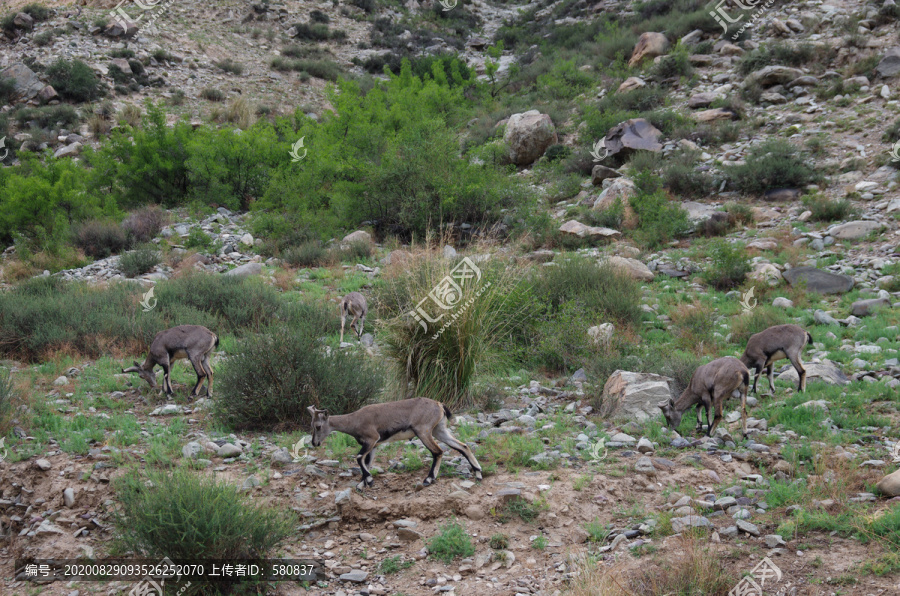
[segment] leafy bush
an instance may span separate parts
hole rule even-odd
[[[328,356],[317,337],[322,330],[301,324],[300,328],[288,330],[281,327],[270,329],[266,334],[245,338],[234,355],[230,357],[220,375],[221,382],[214,412],[222,422],[233,428],[271,429],[299,425],[310,419],[307,409],[310,405],[328,409],[331,414],[349,413],[372,401],[380,391],[383,380],[378,368],[354,354],[335,350]]]
[[[834,56],[834,50],[830,47],[826,49],[807,43],[793,45],[782,42],[766,43],[758,48],[744,55],[739,62],[738,68],[741,74],[746,75],[773,64],[796,67],[816,62],[820,64],[828,64]]]
[[[311,60],[301,59],[291,60],[277,57],[272,60],[271,64],[274,69],[281,71],[295,71],[308,74],[317,78],[330,81],[337,81],[344,72],[337,63],[327,60]]]
[[[461,525],[454,521],[441,526],[437,534],[428,541],[428,547],[429,555],[449,565],[455,559],[469,557],[475,554],[475,549],[469,536]]]
[[[213,245],[213,238],[201,228],[196,226],[189,228],[188,234],[184,241],[185,248],[190,249],[210,249]]]
[[[638,228],[635,232],[635,238],[644,244],[649,248],[654,249],[676,238],[687,234],[691,227],[686,211],[678,204],[671,201],[661,187],[661,180],[650,172],[644,171],[638,173],[635,178],[636,186],[638,191],[637,195],[629,198],[630,205],[639,219]]]
[[[701,198],[707,196],[715,190],[713,178],[704,172],[697,169],[696,156],[688,153],[681,153],[666,164],[662,170],[662,177],[665,188],[676,195]]]
[[[277,290],[260,281],[226,276],[196,274],[160,282],[154,288],[160,307],[146,314],[138,307],[143,290],[132,283],[113,284],[106,288],[94,288],[80,283],[66,282],[56,277],[42,277],[30,280],[0,295],[0,355],[34,361],[60,350],[89,357],[97,357],[112,350],[122,350],[131,353],[143,352],[158,331],[181,324],[202,324],[219,333],[257,331],[274,322],[289,326],[304,320],[315,321],[322,329],[329,322],[333,325],[334,316],[324,319],[316,314],[318,310],[303,304],[283,301]]]
[[[752,148],[744,164],[728,168],[727,174],[732,184],[739,190],[746,193],[761,194],[768,190],[783,187],[799,188],[819,180],[820,176],[805,160],[804,153],[783,139],[771,139]]]
[[[237,75],[241,75],[244,69],[243,65],[230,59],[231,58],[227,58],[221,61],[215,62],[213,64],[222,70],[231,74]]]
[[[127,231],[121,226],[114,222],[106,220],[89,220],[75,227],[73,235],[74,244],[88,256],[100,259],[120,252],[131,246]]]
[[[21,11],[32,17],[37,22],[47,21],[52,15],[52,9],[49,8],[34,2],[23,7]]]
[[[318,267],[330,264],[331,260],[331,255],[328,250],[324,247],[320,241],[306,242],[298,246],[288,248],[283,252],[282,259],[289,265],[295,267]]]
[[[85,63],[77,59],[69,60],[59,58],[47,68],[46,73],[48,82],[62,98],[78,102],[94,101],[105,94],[104,86],[101,80],[93,70]]]
[[[122,227],[131,238],[138,242],[148,242],[154,238],[162,229],[168,219],[168,213],[156,206],[149,206],[138,210],[126,217],[122,223]]]
[[[596,314],[590,312],[580,300],[573,299],[563,303],[552,316],[542,317],[536,325],[532,357],[536,365],[554,373],[565,374],[570,373],[586,365],[595,355],[597,348],[587,333],[588,329],[599,322]]]
[[[195,559],[202,558],[235,559],[264,558],[283,540],[293,533],[295,521],[292,512],[256,504],[242,494],[234,484],[178,468],[171,472],[148,471],[146,477],[135,471],[118,478],[114,483],[119,510],[113,515],[119,544],[137,556],[149,558]]]
[[[330,20],[329,16],[325,13],[317,9],[311,11],[309,17],[311,22],[316,23],[320,23],[329,24]]]
[[[582,304],[589,316],[611,319],[623,324],[635,324],[641,320],[640,300],[641,296],[639,284],[628,275],[607,264],[599,264],[585,257],[574,256],[551,267],[541,267],[532,281],[532,290],[537,303],[544,305],[549,312],[554,313],[560,312],[567,303],[574,300]]]
[[[704,271],[703,276],[706,283],[719,290],[730,289],[739,285],[744,281],[751,268],[743,245],[735,243],[730,243],[724,240],[716,240],[712,246],[711,253],[713,262],[711,267]]]
[[[0,103],[6,103],[10,102],[15,92],[16,83],[14,78],[0,77]]]
[[[209,101],[218,102],[224,101],[226,97],[225,93],[218,89],[208,87],[203,89],[200,93],[200,97]]]
[[[161,258],[160,254],[153,245],[145,245],[120,257],[119,264],[119,270],[127,277],[131,278],[148,272],[160,262]]]
[[[33,108],[19,106],[12,114],[20,126],[30,125],[45,128],[67,127],[76,124],[79,120],[78,112],[71,106],[64,104],[60,104],[55,106],[48,106]]]
[[[830,199],[822,195],[816,194],[812,194],[803,198],[803,205],[812,212],[810,219],[814,221],[823,221],[827,222],[845,220],[856,214],[856,210],[852,203],[846,199]]]
[[[652,75],[665,79],[681,77],[689,78],[693,75],[694,69],[690,61],[688,48],[679,42],[673,49],[673,50],[663,57],[651,67],[650,71]]]

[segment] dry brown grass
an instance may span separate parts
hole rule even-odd
[[[278,269],[274,275],[274,285],[282,291],[289,291],[294,289],[295,279],[295,272],[291,269]]]

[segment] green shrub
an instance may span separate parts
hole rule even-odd
[[[160,254],[153,245],[145,245],[125,254],[120,257],[119,264],[119,270],[127,277],[131,278],[148,272],[161,262],[161,258]]]
[[[325,13],[317,9],[311,11],[309,17],[311,22],[316,23],[320,23],[329,24],[330,20],[329,16]]]
[[[834,55],[834,51],[831,47],[824,49],[809,43],[804,43],[793,45],[782,42],[766,43],[756,49],[749,52],[742,57],[738,65],[738,69],[741,74],[746,75],[773,64],[795,67],[807,65],[811,63],[828,64]]]
[[[364,241],[354,241],[334,252],[337,260],[346,261],[358,261],[370,258],[374,254],[374,249],[371,243]]]
[[[690,54],[688,48],[679,42],[669,53],[661,58],[658,62],[654,63],[650,70],[651,74],[662,79],[676,78],[681,77],[689,78],[694,74],[694,69],[690,61]]]
[[[586,365],[595,355],[598,350],[587,333],[587,329],[597,324],[597,315],[588,310],[581,300],[572,299],[563,303],[552,316],[542,317],[536,325],[533,347],[533,358],[536,365],[550,372],[560,374],[568,374]]]
[[[454,521],[441,526],[437,534],[428,541],[428,550],[430,556],[449,565],[454,559],[469,557],[475,554],[475,549],[469,536],[461,525]]]
[[[209,101],[218,102],[224,101],[226,98],[226,94],[218,89],[208,87],[203,89],[200,93],[200,97]]]
[[[799,188],[819,180],[820,176],[813,167],[807,164],[804,153],[783,139],[771,139],[752,148],[744,164],[728,168],[727,174],[731,183],[740,191],[751,194],[761,194],[768,190],[782,187]]]
[[[75,125],[79,120],[78,112],[72,106],[64,104],[60,104],[55,106],[33,107],[19,107],[13,112],[13,116],[20,126],[30,125],[42,128],[48,128],[69,127]]]
[[[882,140],[889,143],[894,143],[900,139],[900,117],[889,126],[885,130],[882,136]],[[0,81],[0,99],[2,99],[2,81]]]
[[[297,246],[290,247],[285,250],[282,255],[282,259],[289,265],[295,267],[320,267],[329,264],[332,256],[320,241],[310,241]]]
[[[113,518],[120,547],[140,557],[196,560],[201,558],[236,559],[265,558],[286,538],[293,534],[295,522],[293,512],[257,504],[241,494],[239,488],[233,484],[179,468],[171,472],[149,471],[145,476],[135,471],[118,478],[114,484],[118,508]]]
[[[37,3],[30,3],[22,8],[21,12],[25,13],[32,17],[37,22],[47,21],[52,15],[52,9],[49,8]]]
[[[78,59],[68,60],[59,58],[47,68],[46,72],[48,84],[52,85],[57,92],[62,98],[78,102],[94,101],[105,94],[104,86],[101,80],[93,70],[86,64]]]
[[[553,162],[567,159],[572,153],[572,149],[564,145],[553,145],[548,148],[545,153],[546,160]]]
[[[0,103],[6,103],[10,102],[15,92],[16,84],[15,79],[0,76]]]
[[[112,195],[122,207],[145,205],[149,203],[173,206],[182,202],[188,197],[189,183],[187,163],[190,156],[189,146],[193,131],[191,125],[183,119],[168,127],[165,114],[159,105],[148,104],[139,128],[119,127],[112,132],[109,142],[103,144],[98,152],[89,152],[85,158],[94,170],[93,180],[98,194]]]
[[[118,48],[110,51],[109,56],[113,58],[119,58],[130,59],[135,57],[135,53],[133,50],[126,48]]]
[[[628,275],[606,264],[601,265],[590,259],[579,256],[573,256],[552,266],[540,268],[532,280],[532,290],[538,304],[543,305],[551,313],[559,313],[573,300],[581,304],[587,317],[602,317],[614,320],[623,324],[635,324],[641,320],[640,300],[641,296],[639,284]]]
[[[185,248],[190,249],[201,249],[205,250],[210,249],[213,245],[213,240],[211,236],[201,228],[197,226],[189,228],[188,234],[184,241]]]
[[[337,81],[344,72],[337,63],[327,60],[312,60],[302,59],[290,60],[279,57],[277,57],[272,60],[271,64],[274,69],[281,71],[295,71],[308,74],[317,78],[330,81]]]
[[[237,75],[241,75],[244,69],[243,65],[230,59],[231,58],[227,58],[221,61],[215,62],[213,64],[222,70],[231,74]]]
[[[508,549],[509,545],[509,538],[504,534],[499,533],[491,536],[489,544],[492,549],[497,550],[504,550]]]
[[[230,357],[220,375],[220,388],[214,408],[216,417],[230,427],[238,429],[268,429],[302,425],[304,420],[309,421],[307,409],[310,405],[328,409],[331,414],[349,413],[372,401],[380,391],[384,379],[377,367],[362,360],[359,355],[337,350],[327,356],[318,338],[320,330],[299,322],[300,327],[295,329],[273,328],[261,335],[245,338],[234,355]]]
[[[636,175],[635,180],[638,192],[636,196],[630,197],[629,201],[632,208],[639,220],[638,228],[634,233],[635,238],[649,248],[654,249],[674,239],[686,235],[691,228],[686,211],[678,204],[671,201],[668,196],[661,188],[661,180],[649,171],[643,171]]]
[[[416,562],[412,560],[404,560],[401,555],[396,555],[394,556],[388,557],[381,561],[378,566],[378,572],[385,575],[391,575],[407,568],[412,567]]]
[[[827,197],[816,193],[807,196],[803,198],[803,203],[806,208],[812,212],[810,219],[813,221],[823,221],[828,222],[844,220],[848,219],[856,213],[856,209],[850,201],[846,199],[830,199]]]
[[[545,92],[551,97],[557,99],[571,99],[587,90],[595,84],[593,76],[577,67],[574,59],[566,61],[555,61],[549,72],[537,77],[538,88]]]
[[[175,60],[175,56],[166,50],[164,49],[160,48],[153,51],[150,55],[158,62],[169,62]]]
[[[696,156],[689,153],[683,152],[665,164],[662,170],[662,178],[665,188],[677,196],[683,196],[701,198],[705,197],[712,193],[715,189],[714,181],[710,175],[698,169]]]
[[[743,283],[751,268],[743,245],[735,243],[730,243],[724,240],[717,240],[711,246],[712,266],[703,272],[703,277],[707,284],[719,290],[725,290],[733,288]]]
[[[90,220],[76,226],[73,233],[73,243],[88,256],[100,259],[120,252],[130,247],[130,241],[126,230],[116,222],[105,220]]]

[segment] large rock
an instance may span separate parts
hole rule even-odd
[[[82,147],[82,143],[76,141],[57,150],[54,154],[55,158],[67,157],[71,157],[79,155]]]
[[[646,84],[641,78],[637,77],[628,77],[618,88],[616,93],[623,93],[646,86]]]
[[[607,259],[604,262],[617,269],[627,274],[634,279],[642,281],[652,281],[655,277],[652,271],[643,263],[636,259],[617,256],[612,256]]]
[[[885,476],[876,484],[876,489],[887,496],[892,497],[900,496],[900,468],[892,473]]]
[[[621,236],[620,232],[613,229],[601,227],[588,226],[575,220],[569,220],[560,226],[559,230],[564,233],[571,234],[583,238],[587,237],[596,238],[616,238]]]
[[[625,121],[612,128],[606,135],[604,143],[612,156],[622,152],[624,157],[638,150],[646,150],[656,152],[663,150],[658,138],[663,134],[644,118],[637,118]]]
[[[116,58],[111,60],[111,65],[116,67],[123,73],[127,75],[132,75],[134,74],[129,63],[126,59],[122,58]]]
[[[874,299],[866,299],[855,301],[851,306],[851,314],[858,317],[870,316],[876,308],[890,307],[891,303],[889,299],[885,298],[876,298]]]
[[[262,266],[260,263],[252,262],[237,267],[224,273],[225,275],[241,277],[261,274],[262,270]]]
[[[372,240],[371,235],[367,232],[361,230],[357,230],[345,236],[342,241],[344,243],[350,243],[361,242],[371,244]]]
[[[0,72],[0,78],[5,79],[13,79],[13,101],[26,101],[32,99],[42,91],[46,86],[29,67],[22,63],[16,63],[1,71]]]
[[[891,77],[900,73],[900,47],[896,47],[888,50],[880,61],[876,68],[876,70],[881,77]]]
[[[823,294],[835,294],[844,293],[850,290],[854,284],[854,280],[850,277],[845,275],[837,274],[811,267],[796,267],[787,270],[783,273],[783,277],[792,285],[805,283],[807,290],[817,292]]]
[[[646,58],[653,58],[664,55],[668,49],[669,43],[665,35],[657,32],[645,32],[640,36],[629,61],[629,66],[634,66],[640,63]]]
[[[879,222],[871,221],[852,221],[835,226],[829,229],[829,234],[836,239],[845,240],[851,240],[863,238],[874,232],[882,230],[885,226]]]
[[[617,178],[622,175],[614,169],[598,164],[594,166],[591,173],[592,183],[595,186],[600,186],[605,179]]]
[[[107,25],[103,32],[107,37],[116,38],[131,38],[138,32],[138,26],[133,22],[120,16],[118,16]]]
[[[648,373],[641,373],[617,370],[609,378],[605,384],[601,399],[600,412],[601,416],[626,419],[641,422],[656,417],[661,413],[658,404],[671,398],[672,394],[669,384],[673,379],[659,375]]]
[[[34,25],[34,19],[30,15],[26,13],[20,12],[15,15],[13,19],[13,24],[18,28],[22,29],[29,30],[33,29]]]
[[[627,178],[617,178],[612,180],[608,187],[604,189],[592,205],[592,209],[597,210],[606,210],[614,206],[618,200],[624,209],[623,218],[623,226],[627,229],[634,229],[638,223],[638,219],[630,203],[630,199],[637,196],[637,191],[634,182]]]
[[[510,160],[517,165],[529,165],[542,156],[548,147],[559,142],[552,120],[548,115],[542,114],[536,110],[511,115],[505,129],[504,140],[508,147]]]
[[[718,212],[717,207],[693,201],[686,201],[681,203],[681,207],[687,212],[688,218],[691,222],[695,224],[703,222],[711,218],[713,214]]]
[[[850,379],[832,362],[826,359],[821,363],[804,363],[803,366],[807,373],[807,381],[819,380],[831,385],[846,385],[850,383]],[[790,367],[788,370],[780,374],[777,378],[794,384],[799,383],[799,376],[794,368]]]
[[[705,123],[719,121],[728,121],[736,119],[737,115],[734,111],[728,108],[714,108],[696,112],[692,115],[697,122]]]
[[[804,73],[800,70],[795,68],[777,65],[771,65],[754,72],[747,76],[743,82],[744,87],[748,87],[754,84],[758,84],[763,87],[768,87],[779,84],[785,84],[801,77]]]

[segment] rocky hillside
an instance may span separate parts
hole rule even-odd
[[[10,1],[0,10],[0,239],[6,247],[0,265],[0,575],[4,594],[130,593],[137,580],[34,582],[12,561],[54,558],[275,557],[317,561],[316,582],[266,582],[251,589],[268,594],[736,595],[752,578],[767,595],[900,595],[900,225],[900,12],[893,0],[717,7],[694,0],[600,1],[363,0],[125,4],[114,19],[115,2]],[[437,398],[455,413],[450,431],[473,449],[485,472],[479,481],[464,457],[447,448],[436,484],[422,486],[433,457],[419,438],[377,447],[373,487],[358,491],[357,443],[339,432],[312,448],[307,406],[326,407],[333,415],[414,395]],[[690,410],[670,429],[660,409],[687,389],[696,368],[717,358],[741,356],[753,334],[782,323],[802,326],[804,389],[797,368],[784,358],[750,390],[745,434],[738,399],[724,401],[724,418],[709,436]],[[156,332],[186,323],[215,330],[215,393],[189,400],[198,375],[186,360],[173,366],[174,397],[121,370],[142,361]],[[340,332],[339,299],[358,290],[369,300],[365,328]],[[788,347],[771,345],[767,356],[787,356]]]

